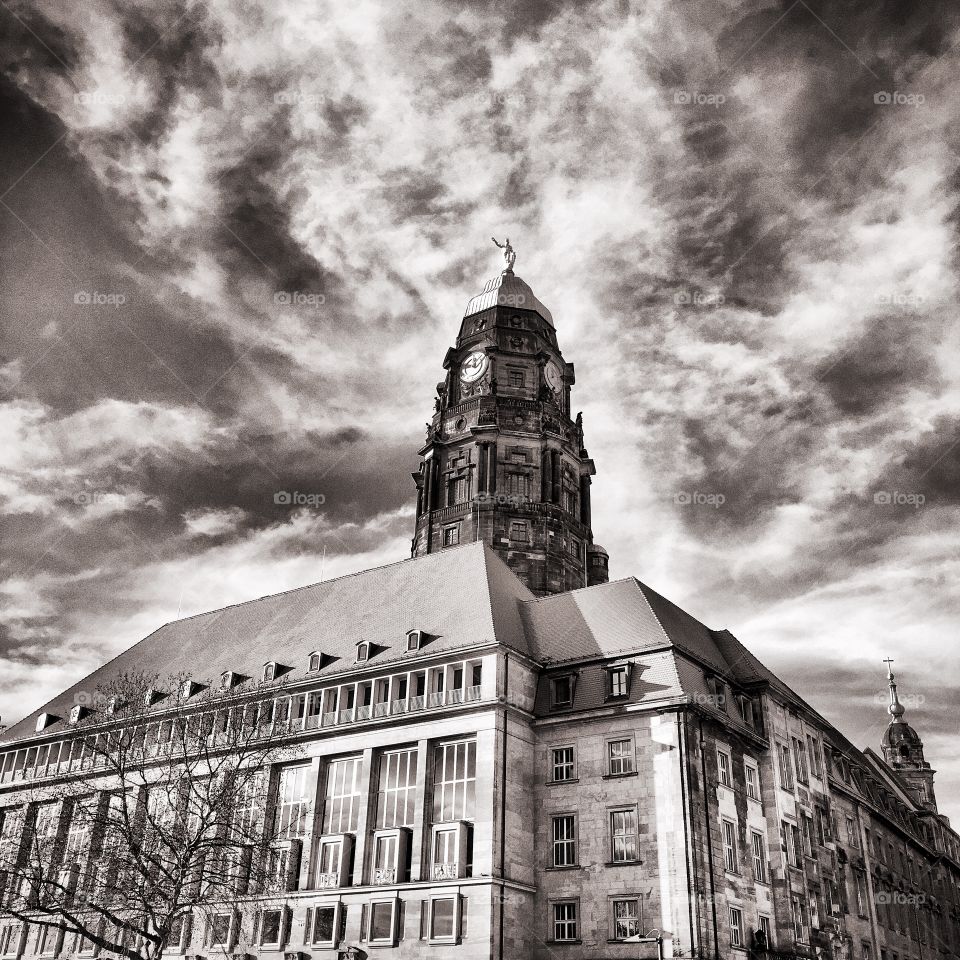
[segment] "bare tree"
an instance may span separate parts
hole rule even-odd
[[[70,729],[74,744],[67,772],[54,786],[35,786],[0,812],[0,912],[42,928],[45,936],[73,935],[114,954],[134,960],[158,960],[169,945],[182,943],[195,916],[208,916],[213,926],[242,896],[290,890],[299,859],[295,843],[283,843],[292,826],[271,814],[269,765],[294,756],[297,749],[283,743],[290,727],[292,700],[273,684],[269,691],[247,685],[216,691],[182,676],[166,678],[127,674],[96,693],[96,709]],[[212,929],[212,943],[222,937],[223,930]]]

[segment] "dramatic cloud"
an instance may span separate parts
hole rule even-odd
[[[0,93],[0,495],[0,713],[10,721],[167,619],[406,556],[412,527],[412,471],[444,355],[468,300],[498,268],[490,234],[509,233],[519,252],[517,271],[553,311],[566,358],[578,364],[575,396],[598,469],[595,535],[610,550],[613,576],[637,575],[713,626],[727,626],[859,744],[877,745],[884,720],[882,656],[893,656],[936,767],[945,809],[959,816],[960,766],[949,753],[952,701],[960,679],[954,639],[960,606],[960,339],[957,318],[960,91],[954,60],[960,10],[940,0],[915,5],[807,0],[715,6],[588,2],[319,4],[310,0],[58,4],[43,0],[3,6]]]

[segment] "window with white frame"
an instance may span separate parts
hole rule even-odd
[[[732,786],[731,759],[729,752],[721,748],[717,748],[718,772],[718,777],[720,784],[730,787]]]
[[[434,752],[434,785],[433,822],[440,823],[458,820],[472,820],[475,814],[476,772],[476,741],[471,740],[437,745]]]
[[[641,936],[640,899],[632,896],[631,898],[620,898],[612,900],[612,917],[613,921],[612,938],[616,940],[621,940]]]
[[[168,943],[164,951],[172,953],[185,953],[189,945],[192,922],[192,916],[188,914],[180,914],[171,921]]]
[[[233,948],[235,927],[235,914],[231,912],[213,914],[208,920],[207,945],[212,948],[227,951]]]
[[[740,947],[744,946],[744,938],[743,913],[741,909],[736,907],[729,907],[729,913],[731,944],[734,947]]]
[[[346,915],[346,906],[339,904],[320,905],[308,910],[306,922],[307,941],[310,945],[320,947],[336,947],[342,938],[344,930]]]
[[[766,857],[765,840],[763,834],[755,830],[751,830],[751,841],[754,872],[754,878],[759,882],[766,882]]]
[[[361,774],[361,757],[351,757],[332,761],[327,766],[323,827],[323,834],[351,833],[357,830],[362,799]]]
[[[792,790],[794,786],[792,762],[789,749],[785,744],[777,742],[777,749],[781,786],[785,789]]]
[[[368,642],[361,642],[356,645],[356,662],[360,663],[365,662],[369,659],[370,646]]]
[[[633,773],[635,768],[634,763],[634,743],[632,738],[609,740],[607,744],[608,770],[608,776],[618,776]]]
[[[625,664],[607,667],[606,673],[607,687],[606,694],[608,698],[613,699],[627,697],[629,690],[629,665]]]
[[[636,806],[610,811],[611,861],[615,863],[632,862],[638,860],[638,818]]]
[[[381,754],[380,763],[376,824],[378,828],[388,828],[414,825],[418,757],[416,748],[388,751]]]
[[[22,955],[25,944],[25,928],[21,922],[8,922],[0,925],[0,956],[8,957]]]
[[[552,831],[552,866],[557,867],[569,867],[577,864],[576,840],[576,817],[572,814],[563,814],[551,817]]]
[[[733,821],[725,818],[721,820],[724,860],[724,867],[727,872],[734,873],[738,873],[738,863],[736,833],[736,826]]]
[[[62,948],[65,933],[65,929],[61,927],[40,926],[38,934],[37,951],[40,956],[54,956],[60,953]]]
[[[286,909],[282,907],[263,909],[260,913],[257,940],[258,947],[279,949],[285,941],[286,935]]]
[[[324,838],[320,840],[317,856],[316,867],[317,876],[316,885],[321,888],[339,886],[344,878],[343,873],[345,868],[343,850],[344,840],[339,837]]]
[[[372,945],[395,945],[397,937],[396,929],[397,925],[398,900],[394,898],[389,900],[372,901],[369,905],[367,939]]]
[[[578,903],[573,900],[565,900],[552,903],[552,939],[559,942],[570,942],[579,940],[578,927]]]
[[[442,538],[443,546],[451,546],[459,544],[460,540],[460,525],[456,524],[443,528]]]
[[[761,800],[759,781],[759,771],[757,766],[749,761],[745,761],[744,768],[746,792],[748,798],[757,801]]]
[[[275,825],[275,836],[279,839],[301,838],[308,833],[310,824],[312,779],[311,775],[311,765],[303,764],[284,768],[280,774]]]
[[[575,747],[571,746],[551,748],[551,782],[569,781],[575,779]]]
[[[791,902],[794,931],[795,940],[800,943],[806,943],[809,938],[809,918],[807,905],[805,895],[799,895],[795,894],[791,896]]]
[[[444,942],[453,942],[457,941],[459,904],[456,897],[433,897],[430,902],[429,935],[431,941]]]
[[[808,734],[806,739],[807,743],[810,768],[812,775],[818,778],[822,778],[822,769],[820,749],[820,745],[817,739],[813,736]]]

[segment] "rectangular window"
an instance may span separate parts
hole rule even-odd
[[[822,774],[822,768],[819,742],[813,736],[808,734],[807,738],[808,754],[811,772],[814,777],[821,778]]]
[[[562,707],[569,706],[573,703],[574,687],[574,678],[571,674],[552,678],[550,682],[551,684],[551,707]]]
[[[518,370],[509,370],[509,383],[511,387],[517,388],[521,388],[525,386],[525,376],[524,371]]]
[[[804,784],[808,784],[808,779],[806,759],[806,749],[802,741],[795,737],[792,738],[793,748],[796,770],[796,777],[799,782]]]
[[[608,775],[613,776],[628,774],[634,772],[634,744],[632,739],[620,739],[608,742]]]
[[[459,544],[460,540],[460,528],[459,524],[454,525],[443,528],[443,546],[451,546]]]
[[[352,833],[357,829],[362,798],[361,779],[361,757],[352,757],[331,761],[327,767],[326,789],[323,824],[323,833],[328,834]]]
[[[809,932],[808,910],[805,897],[801,895],[792,895],[791,901],[795,940],[800,943],[804,943],[808,942]]]
[[[275,829],[277,839],[301,838],[308,833],[310,825],[311,799],[311,766],[307,764],[284,768],[281,772],[279,784]]]
[[[743,920],[743,914],[741,909],[734,907],[730,907],[729,911],[731,938],[731,945],[735,947],[742,947],[744,944],[743,933],[744,935]]]
[[[629,678],[629,667],[626,665],[612,667],[607,669],[607,696],[610,698],[619,698],[628,696]]]
[[[611,858],[613,862],[631,862],[638,860],[638,820],[637,809],[633,808],[612,811],[610,815],[612,852]]]
[[[718,764],[718,774],[719,782],[728,787],[732,786],[731,765],[731,759],[729,753],[719,748],[717,752]]]
[[[621,940],[633,937],[639,937],[641,932],[640,919],[639,900],[635,898],[628,899],[617,899],[612,902],[613,912],[613,939]]]
[[[578,941],[577,901],[562,901],[552,903],[553,939],[560,942]]]
[[[759,801],[761,799],[759,783],[759,772],[757,767],[749,762],[746,762],[744,767],[746,792],[748,798]]]
[[[417,772],[417,749],[408,749],[383,753],[380,759],[379,786],[376,824],[379,829],[414,825]]]
[[[738,873],[738,862],[736,836],[736,825],[731,821],[724,818],[722,821],[722,832],[724,856],[724,867],[727,872],[734,873]]]
[[[337,927],[337,906],[320,906],[314,908],[310,933],[310,941],[313,945],[322,946],[335,946],[339,939]]]
[[[576,841],[576,820],[574,815],[566,814],[552,817],[552,831],[553,867],[560,867],[574,866],[577,862]]]
[[[263,910],[260,916],[260,928],[258,942],[261,947],[280,947],[283,929],[283,910],[279,909]]]
[[[511,496],[523,501],[529,500],[531,491],[531,482],[530,477],[527,473],[513,472],[507,473],[507,493]]]
[[[449,480],[447,488],[447,506],[452,506],[465,501],[467,492],[467,477],[459,477]]]
[[[804,812],[801,816],[801,829],[804,853],[809,857],[813,857],[812,826],[812,818]]]
[[[795,825],[790,825],[790,832],[792,843],[794,858],[794,864],[799,867],[803,865],[803,852],[800,829]]]
[[[866,900],[867,900],[865,875],[863,871],[857,870],[855,873],[855,877],[857,904],[857,912],[859,917],[867,917]]]
[[[475,812],[476,742],[471,740],[439,745],[434,750],[434,790],[433,823],[440,823],[458,820],[473,820]]]
[[[529,537],[528,524],[524,521],[515,521],[510,523],[510,538],[512,541],[528,543]]]
[[[395,939],[395,925],[396,899],[387,901],[375,901],[370,904],[369,911],[369,917],[368,940],[372,943],[393,943]]]
[[[766,854],[764,838],[763,834],[757,831],[751,831],[751,837],[754,872],[754,878],[759,882],[766,882]]]
[[[456,899],[451,897],[444,897],[431,900],[430,905],[430,939],[451,941],[456,939]]]
[[[854,819],[848,816],[846,819],[847,834],[849,844],[856,849],[859,849],[859,840]]]
[[[558,747],[551,750],[551,782],[569,781],[575,779],[575,755],[573,746]]]
[[[773,947],[771,919],[767,916],[759,915],[759,931],[764,945],[769,948]]]
[[[785,789],[790,790],[794,789],[793,771],[789,748],[785,744],[779,743],[777,745],[781,786]]]
[[[211,918],[209,928],[209,942],[210,946],[228,949],[231,945],[231,936],[233,924],[233,915],[228,913],[223,914],[216,914]]]

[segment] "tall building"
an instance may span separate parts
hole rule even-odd
[[[871,960],[945,960],[960,957],[960,839],[937,808],[919,737],[906,723],[890,671],[891,722],[878,752],[859,749],[725,630],[710,629],[636,578],[607,582],[605,556],[592,544],[588,495],[593,468],[570,410],[573,370],[561,357],[550,313],[514,273],[510,247],[506,268],[467,308],[421,455],[413,559],[169,623],[12,727],[0,737],[0,844],[17,850],[40,815],[53,831],[69,835],[72,811],[63,791],[86,762],[85,742],[117,723],[106,710],[79,723],[78,698],[127,670],[191,675],[249,700],[250,710],[227,711],[229,724],[269,722],[301,753],[271,764],[269,816],[300,810],[296,860],[280,898],[251,893],[223,908],[223,918],[184,924],[168,952],[194,957],[281,956],[532,960],[667,957]],[[20,919],[0,917],[0,958],[92,955],[81,939],[64,936],[55,944]],[[172,721],[191,711],[191,687],[157,700],[148,717],[142,763],[160,764]],[[80,842],[57,854],[82,884],[104,865]],[[282,910],[286,923],[257,921]]]
[[[437,386],[435,408],[414,478],[417,490],[417,520],[411,555],[421,556],[458,543],[479,540],[489,543],[535,595],[554,594],[608,580],[608,554],[594,542],[591,524],[591,483],[596,471],[585,446],[582,415],[572,416],[572,389],[575,383],[574,365],[563,359],[551,313],[513,269],[515,254],[508,238],[505,245],[505,266],[466,307],[456,341],[444,358],[445,377]]]

